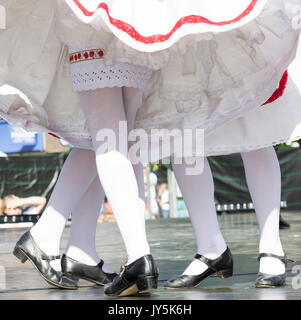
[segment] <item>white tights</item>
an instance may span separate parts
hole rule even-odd
[[[102,128],[110,129],[113,134],[118,138],[122,133],[119,126],[120,121],[125,121],[132,125],[143,94],[140,90],[131,88],[106,88],[80,92],[79,95],[81,104],[85,112],[93,142],[96,158],[97,170],[100,180],[113,211],[122,236],[124,241],[128,257],[128,264],[145,255],[150,253],[150,249],[147,241],[145,229],[144,210],[139,199],[138,185],[135,176],[133,167],[127,156],[128,149],[127,138],[124,141],[122,149],[120,143],[107,145],[107,151],[105,147],[105,142],[100,139],[103,133]]]
[[[204,162],[204,172],[200,175],[187,175],[186,170],[189,166],[184,163],[176,165],[174,159],[172,159],[172,164],[176,179],[188,210],[196,238],[197,249],[197,253],[205,256],[210,259],[214,259],[221,255],[227,248],[226,244],[219,228],[215,206],[214,199],[214,187],[212,175],[207,159],[205,157]],[[194,259],[188,268],[184,272],[184,274],[195,275],[199,274],[206,270],[207,266],[199,260]]]
[[[281,183],[280,170],[278,160],[274,150],[272,147],[242,154],[248,185],[256,211],[260,230],[260,242],[259,251],[262,252],[283,255],[283,251],[280,239],[279,232],[280,199]],[[185,174],[186,165],[177,165],[173,164],[175,174],[189,212],[196,238],[197,246],[197,252],[211,259],[218,257],[225,250],[226,245],[218,225],[214,203],[214,189],[211,171],[207,160],[205,160],[204,172],[198,176],[190,176]],[[278,260],[274,258],[262,258],[260,264],[260,272],[271,274],[280,274],[284,273],[285,269],[284,265]],[[201,273],[208,267],[198,260],[194,260],[184,272],[184,274],[196,275]]]
[[[48,255],[58,255],[61,236],[67,220],[72,211],[72,221],[69,241],[66,254],[74,259],[89,265],[95,265],[100,261],[95,246],[95,234],[98,214],[104,196],[104,192],[98,178],[94,152],[86,150],[73,149],[68,157],[46,208],[40,220],[31,230],[31,234],[42,250]],[[107,186],[108,197],[125,240],[128,256],[128,264],[149,252],[149,247],[146,239],[144,215],[145,206],[143,173],[141,164],[133,165],[138,180],[140,193],[138,200],[137,187],[133,178],[133,169],[128,160],[115,149],[106,154],[97,154],[97,165],[108,172],[101,175]],[[134,127],[134,119],[141,100],[142,94],[139,90],[131,88],[120,89],[116,88],[91,91],[79,95],[85,108],[89,122],[93,130],[95,139],[98,128],[111,128],[118,134],[117,122],[127,119],[129,131]],[[59,260],[50,263],[57,271],[59,267]],[[104,271],[111,272],[108,266],[103,266]],[[112,109],[112,117],[109,116]],[[98,141],[94,141],[96,146]]]
[[[88,265],[97,265],[100,261],[95,245],[95,238],[97,221],[104,198],[104,192],[97,176],[95,158],[95,153],[91,151],[79,149],[73,149],[66,160],[47,206],[43,213],[41,218],[31,230],[31,234],[41,250],[50,255],[59,255],[59,250],[61,237],[66,223],[72,211],[72,218],[69,241],[65,252],[69,257]],[[50,263],[55,270],[60,270],[60,261],[57,260]],[[105,263],[102,268],[105,272],[109,273],[113,272]]]
[[[244,163],[245,171],[249,189],[255,208],[259,226],[260,235],[259,253],[270,253],[282,256],[284,255],[279,232],[280,205],[281,199],[281,175],[280,168],[276,153],[273,147],[272,147],[241,154]],[[280,260],[273,258],[262,258],[260,264],[260,272],[271,274],[281,274],[285,272],[285,266]]]
[[[72,220],[69,239],[66,251],[67,256],[73,259],[89,265],[95,265],[99,263],[99,258],[96,250],[95,243],[96,230],[97,222],[101,207],[104,200],[104,192],[97,176],[96,177],[72,213]]]
[[[96,176],[95,155],[93,151],[78,149],[73,149],[66,160],[54,189],[48,202],[47,206],[38,222],[34,225],[30,232],[40,249],[49,255],[58,255],[60,248],[60,240],[66,223],[72,211],[73,213],[73,220],[77,220],[76,216],[82,214],[79,209],[84,205],[84,196]],[[56,270],[60,269],[60,261],[52,261],[51,264]],[[78,227],[72,222],[71,229]],[[86,220],[84,224],[91,225]]]
[[[109,146],[109,150],[103,150],[103,141],[98,141],[97,136],[102,128],[110,128],[118,137],[119,133],[119,121],[127,121],[129,131],[133,128],[135,115],[141,99],[141,93],[138,89],[128,88],[107,88],[84,92],[79,94],[82,105],[85,110],[93,140],[96,155],[97,171],[107,196],[110,202],[126,246],[129,263],[150,252],[146,237],[144,217],[144,195],[143,172],[140,164],[132,166],[127,157],[127,147],[120,151],[117,146]],[[99,260],[95,247],[95,233],[98,214],[103,198],[103,190],[96,176],[95,155],[92,151],[74,149],[69,155],[46,209],[38,223],[32,228],[31,233],[41,249],[48,255],[58,255],[60,239],[67,219],[72,211],[72,223],[67,252],[69,256],[88,264],[97,264]],[[283,255],[279,232],[280,196],[281,184],[279,164],[273,147],[242,154],[249,188],[255,207],[260,229],[260,244],[259,251]],[[226,249],[226,245],[218,225],[214,203],[214,189],[211,171],[206,158],[204,173],[200,176],[188,176],[184,173],[187,166],[173,163],[174,171],[187,206],[195,233],[197,245],[197,252],[211,259],[215,259]],[[262,258],[260,265],[260,272],[274,274],[280,274],[284,272],[284,265],[275,258]],[[194,260],[184,273],[189,274],[198,274],[204,271],[207,267],[198,260]],[[139,192],[135,176],[136,175],[139,187]]]

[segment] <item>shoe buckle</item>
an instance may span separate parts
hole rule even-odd
[[[120,277],[122,277],[125,271],[126,267],[126,265],[125,264],[121,266]]]
[[[285,256],[285,262],[286,264],[291,263],[295,263],[295,261],[291,259],[287,258],[287,256]]]
[[[40,258],[43,260],[49,261],[60,260],[61,258],[61,256],[60,255],[54,256],[49,256],[45,255]]]

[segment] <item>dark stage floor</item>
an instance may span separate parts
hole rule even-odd
[[[301,300],[301,265],[301,242],[301,212],[294,213],[284,213],[283,217],[291,224],[290,230],[282,230],[281,235],[285,250],[289,258],[297,262],[289,266],[287,283],[285,287],[274,289],[255,289],[254,282],[258,269],[258,264],[256,260],[259,235],[255,214],[240,214],[224,215],[219,217],[221,228],[234,257],[235,268],[233,278],[222,280],[215,276],[209,278],[200,285],[197,289],[185,291],[170,291],[163,288],[164,282],[168,279],[181,273],[191,260],[195,253],[194,237],[190,223],[188,219],[179,219],[147,221],[148,236],[153,254],[158,264],[160,271],[159,289],[149,297],[135,297],[126,299],[179,300],[274,300]],[[104,300],[103,287],[93,286],[85,286],[89,283],[82,283],[83,287],[75,291],[70,291],[51,288],[38,274],[29,262],[22,264],[11,254],[16,241],[26,229],[6,230],[1,228],[0,233],[0,300],[17,300],[21,299],[38,300],[87,300]],[[124,247],[115,223],[104,223],[98,225],[96,242],[99,255],[118,273],[120,265],[125,261]],[[62,251],[66,244],[70,228],[67,227],[62,240]],[[294,274],[292,270],[299,272]]]

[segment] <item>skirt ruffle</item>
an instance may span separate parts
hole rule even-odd
[[[265,106],[260,106],[244,115],[220,127],[210,135],[205,137],[204,146],[204,156],[214,156],[253,151],[259,149],[293,141],[301,139],[301,97],[298,89],[290,77],[287,86],[287,87],[282,97],[272,103]],[[47,122],[42,123],[40,119],[29,112],[30,105],[26,97],[16,89],[2,86],[0,89],[1,103],[0,116],[5,117],[8,122],[18,125],[29,131],[40,132],[52,132],[68,141],[72,144],[79,148],[88,149],[93,149],[91,137],[86,122],[78,119],[84,119],[80,108],[75,111],[79,114],[73,114],[74,109],[70,110],[65,110],[67,118],[63,118],[59,108],[53,112],[48,112],[49,117]],[[51,100],[45,105],[51,107]],[[58,87],[64,83],[57,83]],[[150,159],[142,159],[146,162]],[[154,157],[153,161],[159,160]],[[5,97],[1,94],[6,93]],[[164,157],[169,156],[166,153]],[[27,104],[23,103],[27,100]]]
[[[240,27],[256,18],[262,10],[267,2],[267,0],[202,0],[198,1],[192,0],[121,0],[123,1],[109,0],[102,1],[96,0],[66,0],[70,7],[81,20],[86,23],[91,23],[97,30],[101,29],[105,25],[118,38],[127,45],[140,51],[152,52],[168,48],[180,39],[190,34],[228,31]]]
[[[272,0],[256,1],[256,7],[261,7],[254,16],[250,13],[252,18],[240,25],[231,24],[229,30],[223,30],[223,32],[212,32],[200,29],[196,32],[187,33],[184,37],[181,37],[171,45],[168,46],[168,50],[162,50],[158,52],[147,53],[142,50],[136,50],[118,37],[115,36],[111,29],[104,26],[99,32],[93,28],[88,24],[84,24],[70,9],[65,1],[55,0],[50,5],[55,7],[56,19],[56,31],[61,40],[73,51],[79,51],[87,49],[98,48],[103,49],[105,53],[103,60],[105,64],[110,65],[117,63],[128,63],[151,69],[156,71],[168,66],[171,56],[178,55],[187,62],[191,57],[197,43],[204,45],[208,43],[212,54],[221,56],[220,60],[224,62],[230,55],[232,58],[232,63],[242,55],[244,58],[237,61],[253,60],[254,56],[257,64],[260,57],[258,52],[263,42],[266,42],[265,36],[271,37],[267,32],[268,31],[276,37],[281,39],[289,34],[294,27],[293,23],[296,15],[296,8],[301,5],[301,0]],[[222,15],[223,10],[216,10],[217,7],[211,4],[212,0],[204,1],[194,1],[180,1],[185,6],[192,2],[197,6],[199,2],[201,6],[212,6],[213,10],[216,14]],[[236,3],[239,7],[243,3],[243,7],[247,7],[247,3],[254,2],[250,0],[234,0],[230,1],[218,0],[213,0],[224,3]],[[161,1],[156,0],[152,1],[147,0],[148,3],[165,6],[165,2],[170,2],[175,0]],[[50,4],[42,5],[42,1],[35,5],[41,7],[40,11],[44,11],[46,6]],[[121,3],[140,3],[142,0],[128,0]],[[104,1],[115,8],[118,1]],[[131,13],[136,14],[140,10],[132,10]],[[234,68],[234,66],[227,64],[226,68]],[[81,1],[88,5],[91,1]],[[227,51],[223,51],[225,46],[228,46]],[[188,73],[192,67],[188,65]],[[118,9],[112,10],[118,13]],[[237,54],[237,48],[241,49]],[[143,15],[148,11],[144,10]],[[295,34],[299,31],[295,29]],[[194,27],[199,24],[193,24]],[[183,72],[187,72],[184,68]],[[29,0],[33,2],[38,1]],[[75,2],[71,0],[69,2]]]
[[[259,107],[249,112],[245,115],[219,128],[205,139],[204,151],[207,156],[214,156],[253,151],[263,148],[294,141],[301,139],[301,95],[290,77],[283,95],[273,103]]]

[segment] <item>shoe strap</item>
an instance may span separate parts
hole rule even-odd
[[[104,261],[101,259],[98,265],[101,269],[102,268],[104,264]]]
[[[59,255],[55,256],[51,256],[43,255],[41,259],[43,260],[52,261],[61,259],[61,256]]]
[[[212,264],[213,260],[209,259],[202,255],[198,254],[196,254],[194,258],[199,260],[205,264],[210,268],[212,268]]]
[[[282,256],[280,256],[268,253],[263,253],[259,254],[259,255],[257,259],[258,262],[260,262],[261,258],[268,257],[270,257],[278,259],[287,266],[288,262],[294,262],[293,260],[289,259],[288,259],[286,255]]]

